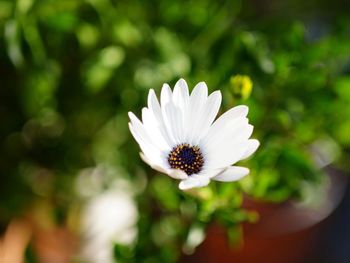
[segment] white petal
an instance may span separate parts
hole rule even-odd
[[[175,179],[181,179],[181,180],[189,178],[188,177],[188,176],[184,171],[177,169],[170,169],[167,173],[169,176]]]
[[[242,157],[247,151],[249,145],[248,140],[251,135],[253,131],[253,126],[248,123],[248,119],[244,117],[239,117],[225,123],[222,122],[214,127],[212,127],[208,134],[200,143],[204,153],[207,157],[206,159],[207,167],[211,169],[216,168],[222,168],[233,164],[242,159]]]
[[[249,109],[246,105],[239,105],[237,106],[232,108],[223,114],[220,118],[226,118],[227,120],[232,119],[239,117],[246,117],[248,113]]]
[[[219,91],[214,91],[208,98],[204,107],[204,109],[199,117],[199,119],[196,124],[194,128],[194,132],[193,137],[192,139],[194,144],[198,144],[202,137],[206,135],[208,131],[210,126],[214,120],[219,110],[221,102],[221,92]]]
[[[226,167],[224,168],[212,169],[208,169],[204,168],[199,174],[198,172],[198,176],[205,177],[209,178],[209,179],[216,176],[222,172],[226,169]]]
[[[161,109],[157,98],[155,93],[153,89],[151,89],[149,90],[148,99],[148,108],[152,111],[155,116],[157,120],[160,120],[162,116],[161,113]]]
[[[132,133],[132,134],[139,144],[147,145],[147,147],[160,150],[157,146],[153,144],[152,140],[149,137],[142,124],[132,113],[129,113],[129,115],[131,122],[129,122],[129,128]]]
[[[165,128],[167,133],[172,141],[176,144],[181,143],[182,139],[184,135],[183,128],[183,119],[181,109],[175,105],[174,106],[172,92],[168,84],[164,84],[161,91],[161,109]]]
[[[257,149],[259,147],[260,143],[258,140],[254,139],[250,139],[249,141],[248,139],[247,145],[247,149],[246,151],[241,158],[242,160],[247,158],[253,154]]]
[[[198,176],[191,175],[193,176],[190,176],[186,179],[181,181],[179,185],[179,188],[182,190],[186,190],[197,187],[202,187],[208,185],[210,181],[211,180],[207,177],[196,175]]]
[[[187,112],[187,108],[189,103],[189,92],[187,84],[185,80],[184,79],[180,79],[175,85],[173,93],[173,99],[172,97],[175,106]]]
[[[162,127],[159,123],[155,118],[152,112],[147,108],[143,108],[142,111],[142,119],[143,125],[148,134],[158,146],[158,147],[164,151],[169,151],[173,145],[165,139],[166,133],[162,131]]]
[[[155,119],[157,123],[157,126],[161,133],[163,137],[170,146],[174,145],[174,143],[173,139],[169,135],[165,127],[163,118],[161,108],[158,101],[154,91],[152,88],[149,92],[148,99],[148,105],[149,111],[153,114]]]
[[[180,136],[180,141],[181,139],[183,143],[184,142],[187,135],[187,127],[189,116],[188,111],[189,113],[189,92],[187,84],[185,80],[184,79],[180,79],[175,85],[172,98],[174,107],[176,108],[178,113],[181,114],[181,122],[182,122],[178,127],[178,132]]]
[[[140,153],[141,159],[149,165],[154,169],[162,173],[166,174],[175,179],[179,179],[183,180],[188,178],[188,176],[184,171],[177,169],[168,169],[158,164],[154,163],[149,159],[141,152]]]
[[[171,177],[175,179],[180,179],[182,180],[188,178],[188,175],[184,172],[182,170],[174,169],[168,169],[164,167],[165,166],[163,163],[163,166],[155,163],[154,163],[141,152],[140,151],[140,156],[142,160],[154,169],[161,173],[166,174]]]
[[[191,144],[193,144],[193,138],[195,134],[196,127],[204,110],[204,107],[207,101],[208,89],[205,83],[203,82],[199,82],[194,88],[191,94],[190,98],[187,122],[186,127],[186,133],[185,140],[189,142]]]
[[[166,105],[166,104],[172,100],[172,93],[171,89],[169,85],[165,83],[164,85],[163,83],[163,86],[161,90],[161,105],[162,107]]]
[[[129,124],[129,128],[136,141],[137,141],[140,146],[141,149],[148,158],[149,159],[153,162],[151,163],[158,163],[158,164],[163,162],[162,155],[161,151],[153,146],[146,138],[146,136],[143,136],[141,131],[136,129],[130,122]]]
[[[154,147],[162,151],[169,148],[164,144],[164,140],[162,141],[158,139],[160,138],[155,138],[154,135],[155,130],[153,126],[152,125],[147,127],[141,123],[141,121],[131,112],[128,113],[132,125],[134,128],[135,132],[139,134],[142,138],[144,140]],[[163,142],[163,145],[160,143]],[[145,118],[145,113],[144,116]]]
[[[190,100],[191,100],[191,104],[198,100],[204,100],[208,95],[208,90],[207,86],[205,82],[199,82],[193,89],[191,93]]]
[[[214,180],[224,182],[229,182],[236,181],[242,178],[248,174],[249,174],[249,169],[244,167],[234,166],[230,166],[232,167],[229,167],[221,173],[218,175],[212,178],[212,180]]]
[[[223,144],[214,150],[207,152],[206,153],[205,160],[206,164],[205,164],[208,169],[212,169],[223,168],[231,165],[239,161],[245,152],[247,148],[247,146],[246,142],[234,143],[236,142],[228,142],[225,144]]]
[[[244,105],[240,105],[233,108],[221,115],[213,124],[210,128],[210,130],[207,136],[209,137],[231,125],[236,122],[237,122],[237,119],[244,119],[247,115],[248,111],[248,107]]]
[[[210,151],[220,148],[222,144],[224,145],[228,142],[237,142],[241,141],[246,140],[250,137],[252,130],[252,126],[248,124],[248,118],[240,117],[235,119],[228,122],[217,125],[211,127],[207,135],[201,140],[200,144],[206,147]]]
[[[158,171],[159,172],[166,174],[167,174],[166,168],[165,170],[160,164],[154,163],[148,158],[146,156],[144,153],[140,152],[140,156],[142,160],[146,163],[152,168]]]
[[[175,142],[175,144],[183,143],[184,134],[183,129],[184,129],[182,113],[180,109],[173,104],[172,102],[168,102],[165,106],[162,106],[162,110],[164,121],[165,126],[167,130],[168,134],[171,134],[174,142]]]
[[[148,132],[137,117],[131,112],[129,112],[129,117],[131,121],[131,123],[129,123],[129,128],[136,141],[138,142],[142,151],[153,163],[161,164],[164,163],[164,157],[163,159],[165,149],[162,149],[159,144],[155,142],[156,138],[150,137],[149,133]]]

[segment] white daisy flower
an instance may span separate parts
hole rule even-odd
[[[141,147],[141,158],[154,169],[180,181],[179,188],[183,190],[205,186],[212,180],[227,182],[237,181],[249,173],[249,169],[232,165],[239,161],[248,157],[255,152],[259,145],[259,141],[255,139],[249,139],[253,131],[253,126],[249,124],[247,119],[248,107],[243,105],[237,106],[224,113],[214,122],[216,116],[219,110],[221,102],[221,91],[216,91],[209,95],[207,85],[203,82],[198,83],[190,94],[185,80],[180,79],[172,91],[168,84],[164,84],[161,91],[160,105],[153,89],[149,90],[148,101],[148,107],[142,108],[142,122],[131,112],[129,112],[130,121],[129,126],[131,133]]]

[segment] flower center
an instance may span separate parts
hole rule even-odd
[[[172,169],[179,169],[185,172],[186,172],[187,175],[191,175],[200,172],[203,166],[204,162],[204,160],[201,152],[198,146],[191,146],[188,144],[181,144],[176,146],[175,146],[171,151],[168,156],[168,161]]]

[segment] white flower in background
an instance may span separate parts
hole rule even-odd
[[[142,123],[133,113],[129,112],[130,121],[129,126],[131,133],[139,144],[142,151],[141,158],[153,168],[176,179],[181,179],[179,186],[181,190],[205,186],[212,180],[227,182],[235,181],[240,179],[249,173],[249,169],[237,166],[230,166],[237,162],[248,157],[255,152],[259,145],[258,141],[254,139],[249,139],[253,131],[253,126],[249,124],[247,119],[248,107],[243,105],[235,107],[226,112],[213,123],[221,104],[221,91],[216,91],[208,96],[208,88],[204,82],[197,83],[190,95],[186,81],[180,78],[172,91],[168,84],[164,84],[161,91],[160,105],[153,89],[149,90],[148,101],[148,108],[142,108]]]
[[[82,214],[82,234],[83,238],[81,255],[85,262],[97,263],[95,262],[111,263],[115,262],[113,254],[113,248],[115,243],[127,245],[133,243],[137,234],[137,229],[136,225],[138,214],[136,205],[130,193],[126,190],[117,189],[102,193],[92,198],[85,207]]]

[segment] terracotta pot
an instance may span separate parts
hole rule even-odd
[[[224,262],[253,263],[257,262],[280,263],[302,263],[319,262],[320,253],[318,244],[322,241],[325,232],[331,221],[325,220],[335,209],[343,198],[348,181],[347,176],[332,169],[329,169],[329,184],[325,189],[323,197],[324,201],[317,207],[312,207],[291,201],[285,202],[281,204],[268,203],[256,200],[246,197],[244,203],[246,209],[257,211],[260,215],[260,220],[254,224],[243,224],[244,239],[240,246],[233,247],[228,244],[225,229],[219,225],[215,224],[209,227],[206,240],[198,248],[195,254],[191,256],[184,257],[183,262],[204,262],[209,263],[213,262],[218,263]]]

